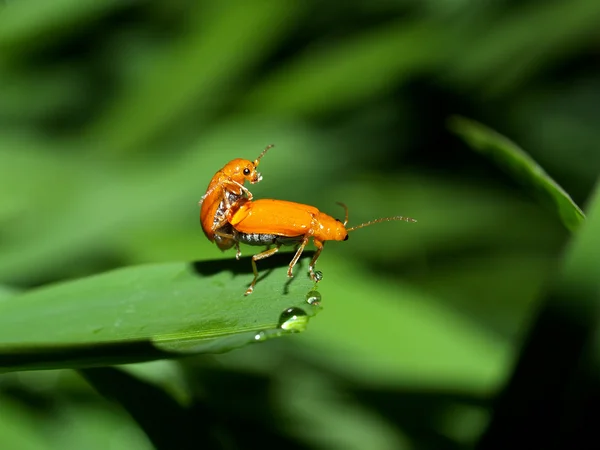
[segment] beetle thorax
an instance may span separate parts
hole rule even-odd
[[[332,240],[341,241],[345,240],[347,237],[347,232],[342,222],[324,213],[319,213],[317,217],[317,225],[314,234],[315,238],[322,241]]]

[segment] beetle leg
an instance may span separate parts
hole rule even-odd
[[[313,257],[309,266],[309,271],[310,277],[313,281],[317,281],[315,276],[314,267],[319,256],[323,249],[324,243],[315,239],[313,241],[314,244],[317,249]]]
[[[253,197],[250,191],[242,184],[228,177],[226,181],[222,184],[230,183],[240,188],[242,192],[246,193],[248,200],[252,200]],[[198,203],[198,205],[202,205],[203,201],[209,196],[217,189],[224,189],[221,183],[214,185],[214,187],[208,190],[201,198]],[[226,196],[223,197],[226,199]]]
[[[231,203],[228,201],[226,195],[223,200],[226,204],[226,210],[227,208],[226,214],[225,214],[221,217],[219,222],[213,222],[211,229],[215,234],[219,234],[223,237],[232,237],[231,235],[227,236],[222,234],[217,231],[228,223],[227,217],[227,213],[231,208]]]
[[[225,214],[221,217],[219,222],[213,222],[211,229],[217,235],[217,230],[222,227],[228,224],[228,216],[235,213],[235,211],[231,211],[232,207],[238,202],[231,203],[226,194],[223,198],[223,202],[225,203],[225,207],[226,209]],[[251,198],[251,193],[250,196]]]
[[[221,222],[213,222],[211,229],[214,233],[219,235],[223,237],[231,237],[233,236],[229,235],[219,232],[218,229],[219,229],[228,223],[227,219],[228,218],[224,217],[219,221]]]
[[[266,250],[258,254],[252,256],[252,266],[254,278],[244,295],[248,295],[252,293],[255,285],[259,276],[257,268],[256,261],[259,260],[264,259],[273,255],[278,252],[278,251],[282,244],[278,244],[275,248]]]
[[[217,235],[223,238],[228,239],[235,239],[235,237],[233,234],[222,232],[224,231],[216,230],[215,233],[215,235]]]
[[[246,193],[248,199],[251,200],[253,199],[252,193],[242,184],[230,178],[227,181],[235,185],[240,188],[242,192]]]
[[[292,272],[293,268],[299,259],[305,247],[308,243],[309,240],[309,236],[305,236],[307,237],[304,237],[295,254],[291,262],[290,262],[287,274],[288,277],[293,277],[293,273]]]
[[[248,189],[243,186],[241,186],[243,190],[246,194],[246,198],[249,200],[251,200],[253,199],[253,195],[252,194]]]
[[[235,245],[236,251],[236,258],[238,261],[241,256],[241,253],[239,245],[239,242],[234,234],[227,233],[220,230],[215,230],[214,235],[219,237],[225,240],[234,242],[231,245],[229,242],[225,243],[221,243],[217,242],[217,244],[222,251],[226,250]]]

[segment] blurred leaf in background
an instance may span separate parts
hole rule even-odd
[[[309,322],[307,331],[224,353],[110,368],[7,373],[0,375],[0,448],[262,448],[271,442],[288,448],[457,449],[472,447],[482,435],[502,430],[502,404],[494,401],[519,373],[511,374],[523,343],[547,304],[547,283],[557,277],[566,245],[576,237],[600,168],[600,68],[598,61],[600,3],[595,0],[533,1],[352,0],[343,5],[329,2],[260,0],[250,2],[25,0],[0,2],[0,310],[11,310],[0,347],[19,340],[9,327],[45,346],[64,330],[77,330],[73,344],[93,341],[91,324],[104,320],[111,335],[122,341],[113,319],[147,297],[148,324],[200,325],[205,310],[199,300],[195,311],[192,284],[180,284],[167,273],[111,292],[111,274],[97,275],[116,268],[132,274],[147,267],[182,267],[190,262],[219,260],[212,290],[243,287],[247,271],[237,277],[233,250],[224,254],[204,238],[198,222],[198,202],[213,174],[233,157],[253,158],[270,142],[277,146],[260,162],[264,181],[251,187],[255,197],[284,199],[310,204],[335,217],[343,217],[336,200],[348,204],[351,225],[390,215],[416,217],[417,224],[385,223],[353,233],[349,242],[328,243],[316,267],[325,275],[318,287],[323,311]],[[458,114],[475,121],[500,140],[528,153],[530,174],[541,168],[547,178],[524,178],[468,145],[447,129],[447,119]],[[258,290],[247,300],[249,312],[263,311],[265,323],[276,324],[281,305]],[[291,254],[283,251],[277,267],[261,281],[274,292]],[[537,194],[552,185],[559,205],[542,202]],[[555,387],[544,396],[561,395],[585,395]],[[228,300],[213,293],[209,303],[227,308]],[[481,133],[477,127],[463,129],[462,137]],[[166,422],[166,410],[182,420]],[[185,308],[176,299],[185,288]],[[189,426],[210,418],[203,429]],[[90,286],[79,295],[73,286]],[[242,247],[245,256],[258,251]]]

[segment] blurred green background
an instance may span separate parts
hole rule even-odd
[[[234,251],[222,253],[202,236],[197,204],[214,172],[235,157],[254,159],[267,144],[276,144],[260,163],[264,181],[252,187],[253,196],[305,202],[337,217],[343,217],[336,200],[349,205],[351,226],[381,216],[402,215],[417,218],[418,224],[382,224],[353,233],[349,242],[329,243],[318,262],[323,309],[303,333],[248,346],[228,353],[102,369],[19,372],[0,374],[0,449],[40,449],[259,448],[272,444],[293,448],[387,449],[459,449],[472,447],[487,429],[494,412],[494,399],[506,383],[543,300],[542,288],[555,277],[570,234],[551,206],[539,201],[530,189],[447,131],[446,120],[457,113],[486,124],[521,145],[585,210],[600,168],[600,3],[596,0],[549,1],[391,0],[332,2],[267,0],[211,2],[176,1],[11,0],[0,5],[0,305],[16,293],[40,286],[140,263],[234,258]]]

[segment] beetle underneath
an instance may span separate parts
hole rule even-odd
[[[258,276],[256,261],[267,258],[278,252],[281,246],[288,245],[296,245],[297,249],[295,254],[289,265],[287,273],[288,277],[293,277],[293,269],[311,238],[317,249],[309,265],[309,274],[312,280],[318,281],[314,271],[314,267],[323,249],[324,243],[331,240],[344,241],[348,239],[348,233],[360,228],[387,221],[397,221],[416,222],[416,220],[408,217],[398,216],[377,219],[349,228],[345,228],[348,221],[348,209],[345,204],[339,203],[345,210],[345,221],[341,221],[321,212],[313,206],[281,200],[267,199],[252,200],[241,198],[235,208],[228,209],[227,220],[232,229],[217,231],[224,239],[255,246],[261,245],[276,246],[252,256],[252,266],[254,278],[244,295],[248,295],[253,292]]]

